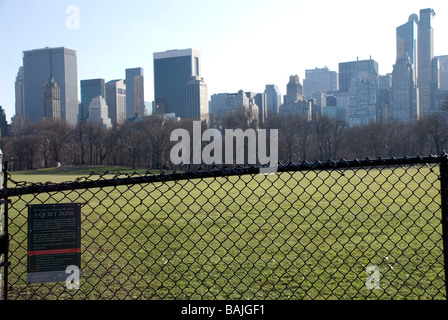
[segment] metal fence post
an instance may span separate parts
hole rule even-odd
[[[446,154],[444,154],[444,157],[440,164],[441,196],[441,203],[442,225],[443,251],[444,259],[445,284],[446,295],[446,299],[448,300],[448,158]]]
[[[8,226],[8,211],[7,188],[7,162],[4,162],[2,169],[3,178],[2,185],[2,191],[3,193],[2,198],[0,205],[3,209],[3,220],[4,226],[2,226],[1,241],[2,253],[4,254],[3,261],[0,261],[0,266],[3,266],[3,275],[2,279],[3,283],[1,283],[3,291],[2,299],[7,300],[8,273],[8,268],[9,264],[8,259],[9,239]]]
[[[0,235],[4,234],[3,233],[3,207],[0,203]],[[3,273],[0,267],[0,288],[3,288]],[[3,154],[0,148],[0,168],[3,169],[3,165],[2,167],[3,161]],[[0,190],[4,189],[3,188],[3,177],[1,173],[0,175]],[[0,292],[0,300],[3,300],[3,293],[1,289]],[[0,255],[0,266],[2,265],[3,261],[1,254]]]

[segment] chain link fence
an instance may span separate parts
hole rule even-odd
[[[259,175],[259,168],[214,168],[192,172],[129,174],[107,172],[88,176],[64,183],[33,183],[16,181],[5,171],[7,183],[2,192],[2,199],[10,201],[6,211],[9,237],[8,266],[4,267],[8,277],[4,289],[8,299],[214,299],[322,300],[333,299],[446,299],[446,221],[447,185],[446,160],[445,156],[307,163],[280,165],[276,174]],[[28,207],[33,204],[54,204],[78,202],[81,206],[81,276],[79,289],[68,289],[65,282],[41,283],[27,283],[27,239]]]

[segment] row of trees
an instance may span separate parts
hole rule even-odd
[[[63,121],[51,120],[43,120],[38,123],[23,123],[19,126],[14,126],[10,135],[0,139],[0,147],[12,170],[26,170],[44,167],[52,167],[59,163],[63,165],[107,165],[154,169],[174,169],[174,165],[170,162],[170,150],[177,143],[170,140],[171,132],[178,127],[192,132],[192,121],[185,119],[179,121],[159,116],[149,116],[137,122],[128,122],[110,129],[105,129],[100,125],[92,123],[82,123],[72,127]],[[434,115],[425,117],[414,123],[385,122],[375,123],[360,127],[348,128],[344,121],[336,118],[323,116],[311,122],[295,114],[272,114],[260,128],[271,129],[278,129],[278,159],[285,163],[306,161],[364,158],[441,154],[448,146],[448,123],[444,117]],[[239,128],[244,130],[257,127],[258,123],[241,111],[219,117],[212,117],[212,124],[221,130]],[[203,122],[202,130],[208,129]]]

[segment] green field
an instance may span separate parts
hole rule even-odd
[[[11,248],[10,299],[389,299],[445,299],[438,168],[424,166],[418,167],[300,172],[281,174],[198,179],[150,184],[48,193],[11,198],[10,219]],[[82,203],[82,277],[80,290],[67,290],[64,283],[26,285],[26,204],[76,202]],[[74,171],[49,170],[12,173],[12,180],[36,182],[52,181],[57,182],[74,180]],[[368,289],[366,267],[376,265],[380,273],[379,288]],[[124,172],[121,168],[95,168],[96,172],[107,169]],[[85,169],[76,173],[88,174],[91,170]]]

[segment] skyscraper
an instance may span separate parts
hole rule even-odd
[[[60,89],[55,80],[53,74],[52,74],[49,80],[45,85],[44,99],[45,111],[45,119],[61,119],[61,112],[60,93]]]
[[[265,86],[266,102],[266,108],[267,114],[272,113],[279,113],[279,108],[281,104],[281,93],[277,85],[269,84]]]
[[[17,74],[15,84],[15,115],[18,116],[23,116],[25,111],[24,110],[24,73],[23,68],[21,65]]]
[[[245,114],[248,118],[253,119],[259,121],[259,107],[255,102],[255,98],[256,94],[251,92],[247,93],[240,89],[237,93],[227,93],[225,100],[225,113],[230,112],[234,112],[239,109],[239,110],[243,110]]]
[[[406,23],[396,28],[396,39],[397,47],[396,62],[393,67],[392,82],[389,107],[387,113],[387,118],[405,122],[409,122],[413,121],[419,117],[420,113],[419,91],[417,85],[418,72],[417,68],[418,62],[418,18],[416,14],[412,14]]]
[[[0,108],[0,137],[3,137],[8,135],[8,126],[6,118],[6,114],[5,111],[1,105]]]
[[[87,121],[91,123],[96,123],[101,125],[105,127],[106,128],[110,128],[112,125],[111,120],[108,116],[108,107],[105,100],[102,96],[95,96],[91,101],[89,107],[89,115]]]
[[[349,63],[355,67],[351,78],[349,90],[348,123],[349,126],[356,126],[365,125],[372,122],[375,122],[377,118],[378,96],[379,90],[379,82],[378,63],[370,58],[369,60],[355,61]]]
[[[418,26],[418,85],[419,89],[420,111],[421,115],[423,116],[431,113],[431,93],[432,71],[433,66],[432,61],[434,56],[433,49],[433,29],[431,25],[432,20],[435,15],[434,9],[429,8],[420,10],[420,20]]]
[[[432,78],[431,89],[431,106],[432,112],[443,113],[443,116],[447,117],[448,115],[447,110],[448,112],[448,55],[442,56],[437,56],[433,58]]]
[[[93,98],[100,96],[106,99],[105,84],[105,79],[89,79],[87,80],[81,80],[81,104],[80,117],[79,122],[86,122],[89,116],[89,110],[90,104]]]
[[[322,68],[309,69],[305,70],[305,78],[303,84],[303,91],[305,99],[312,99],[315,93],[325,92],[333,92],[338,90],[338,76],[337,72],[329,70],[327,66]]]
[[[126,76],[126,113],[128,119],[142,118],[144,115],[145,106],[144,103],[144,77],[143,68],[138,67],[136,68],[129,68],[125,70]]]
[[[109,111],[108,115],[113,125],[118,124],[123,124],[127,118],[126,111],[126,85],[124,79],[118,79],[116,80],[112,80],[106,83],[106,102]]]
[[[287,92],[285,98],[285,103],[280,111],[284,113],[295,113],[309,120],[311,120],[312,115],[312,111],[311,102],[304,100],[303,92],[303,88],[301,84],[297,75],[291,75],[288,82],[287,87]]]
[[[409,16],[408,22],[396,28],[396,59],[397,61],[401,58],[406,55],[409,57],[411,64],[415,66],[415,72],[418,62],[418,26],[419,22],[418,17],[415,13]]]
[[[243,90],[240,90],[236,93],[227,94],[225,105],[226,112],[232,112],[239,108],[249,109],[250,105],[250,99]]]
[[[209,112],[214,114],[221,115],[225,114],[226,112],[226,100],[228,96],[228,93],[220,93],[216,94],[213,94],[210,99],[209,108]]]
[[[289,81],[287,85],[286,104],[292,104],[296,102],[296,101],[303,100],[304,96],[303,95],[303,88],[299,80],[299,78],[296,74],[295,76],[291,75]]]
[[[45,114],[44,97],[44,86],[48,79],[50,74],[52,74],[60,89],[61,118],[72,124],[76,123],[78,119],[78,91],[77,68],[77,55],[75,50],[69,49],[64,47],[52,48],[35,49],[23,52],[24,102],[24,115],[34,122],[36,122],[44,118]]]
[[[186,85],[192,76],[196,76],[201,77],[201,65],[200,52],[193,49],[185,49],[183,50],[171,50],[163,52],[158,52],[153,54],[154,64],[154,87],[155,109],[158,113],[174,113],[177,117],[184,118],[188,117],[186,91]]]
[[[202,78],[198,76],[192,76],[186,84],[187,115],[188,118],[196,120],[204,120],[208,122],[209,107],[208,96],[208,90],[207,86]]]
[[[267,97],[265,93],[264,92],[262,93],[257,93],[254,98],[254,101],[255,103],[258,107],[259,118],[259,122],[260,124],[265,123],[265,122],[267,118],[267,110],[266,103]]]
[[[259,124],[261,124],[265,122],[267,114],[266,105],[266,94],[264,93],[259,93],[247,91],[248,92],[245,92],[246,96],[248,97],[252,104],[256,105],[258,108]]]
[[[439,72],[440,72],[439,77],[439,86],[440,90],[448,90],[448,55],[442,55],[444,56],[439,56],[435,57],[438,59],[440,65],[438,66],[440,67]]]
[[[390,105],[387,118],[405,122],[411,122],[417,119],[420,115],[418,96],[418,89],[416,85],[415,72],[414,67],[409,56],[408,55],[404,55],[397,60],[393,68],[392,86],[390,100]]]
[[[342,93],[348,93],[351,83],[352,78],[354,74],[358,61],[351,61],[347,62],[339,63],[339,92]]]
[[[390,99],[392,84],[392,73],[387,73],[387,74],[379,76],[379,86],[378,103],[377,120],[381,122],[386,122],[388,115],[388,111],[390,107],[390,103],[391,99]]]

